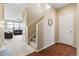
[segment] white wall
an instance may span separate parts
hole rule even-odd
[[[53,8],[53,12],[51,12],[42,19],[42,22],[41,20],[37,26],[36,30],[37,40],[37,49],[38,51],[51,45],[55,43],[55,24],[56,16],[56,12]],[[53,25],[50,27],[49,28],[48,21],[50,18],[53,20]]]
[[[2,47],[4,38],[4,17],[3,19],[4,15],[3,17],[4,13],[3,15],[4,9],[4,8],[2,4],[0,4],[0,49]]]
[[[76,15],[76,38],[77,50],[77,56],[79,56],[79,3],[75,6],[77,6]]]
[[[27,22],[27,7],[23,12],[22,16],[23,15],[22,19],[24,20],[22,20],[23,24],[23,40],[25,40],[28,44],[28,35]]]
[[[1,48],[4,42],[4,27],[3,22],[0,21],[0,48]]]

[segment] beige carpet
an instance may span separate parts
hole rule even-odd
[[[5,41],[4,39],[5,43],[3,47],[10,48],[12,51],[12,55],[15,56],[24,56],[29,54],[35,51],[35,50],[31,45],[27,45],[25,41],[22,39],[22,35],[17,35],[19,36],[14,36],[13,39],[8,39],[10,40],[5,39]]]

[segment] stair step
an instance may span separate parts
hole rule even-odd
[[[33,38],[36,38],[36,35],[34,35]]]
[[[32,38],[32,41],[36,42],[36,38]]]
[[[36,48],[36,43],[37,42],[31,41],[29,42],[32,47]]]
[[[34,34],[34,35],[30,41],[29,40],[29,44],[33,47],[36,48],[36,34]]]

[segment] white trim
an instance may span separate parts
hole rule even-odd
[[[73,47],[77,48],[75,47],[78,47],[74,45]]]
[[[36,33],[33,33],[31,37],[30,36],[29,41],[33,38],[34,35],[36,35]]]
[[[36,24],[36,50],[37,52],[38,42],[38,24]]]
[[[78,47],[76,45],[72,45],[67,43],[61,42],[57,42],[55,43],[60,43],[72,46],[73,47]]]
[[[50,46],[56,43],[55,41],[54,43],[52,43],[38,50],[35,51],[38,52],[49,47]]]

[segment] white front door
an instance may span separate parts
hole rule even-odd
[[[67,13],[63,15],[60,15],[59,18],[59,35],[60,33],[59,38],[61,40],[58,40],[62,43],[69,44],[70,45],[74,45],[74,13],[73,12],[71,13]]]

